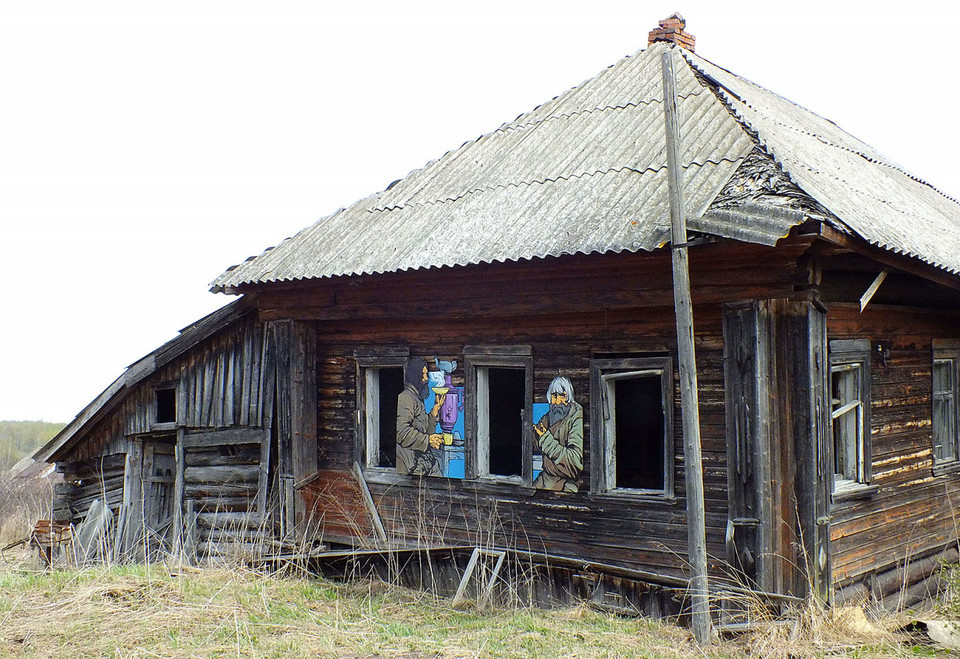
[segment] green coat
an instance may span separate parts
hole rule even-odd
[[[408,384],[398,397],[397,408],[397,441],[396,456],[397,472],[400,474],[442,476],[441,463],[429,446],[429,436],[435,433],[439,418],[426,412],[424,403],[419,397],[419,392],[412,386]]]
[[[577,492],[579,488],[577,481],[583,469],[583,410],[580,404],[572,401],[569,413],[553,426],[548,428],[537,440],[543,456],[543,468],[533,484],[536,488],[570,492]]]

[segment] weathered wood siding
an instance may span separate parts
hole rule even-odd
[[[264,375],[262,367],[263,343],[263,328],[254,314],[249,314],[163,366],[125,395],[116,407],[110,410],[71,450],[69,460],[87,459],[117,451],[128,437],[153,432],[155,412],[155,388],[166,383],[178,383],[178,425],[189,428],[260,427],[262,419]]]
[[[143,448],[160,436],[171,445],[175,485],[162,496],[174,498],[163,506],[173,510],[172,530],[164,532],[169,544],[181,541],[184,521],[197,528],[197,549],[203,554],[216,551],[227,538],[243,542],[274,529],[263,527],[267,505],[270,429],[277,378],[276,365],[265,363],[265,355],[277,352],[267,349],[264,326],[253,312],[245,314],[177,355],[160,348],[146,364],[159,366],[127,391],[121,390],[86,431],[61,452],[59,467],[68,481],[58,494],[64,510],[71,510],[73,522],[82,521],[94,497],[104,499],[116,516],[117,523],[136,530],[140,516],[156,515],[153,490],[141,481],[154,479]],[[156,389],[176,386],[176,421],[158,424]],[[142,539],[128,531],[116,553],[144,557],[136,548]],[[184,520],[184,505],[197,514],[197,520]]]
[[[679,393],[674,392],[674,498],[589,493],[590,442],[597,441],[590,425],[590,360],[597,357],[675,355],[676,341],[669,253],[578,256],[541,262],[377,276],[347,283],[329,281],[260,291],[261,314],[266,318],[289,317],[318,320],[319,462],[327,475],[309,487],[319,492],[338,489],[358,456],[355,352],[388,346],[405,346],[410,354],[462,360],[464,345],[529,345],[533,354],[535,400],[543,403],[550,380],[559,372],[572,380],[577,401],[584,406],[585,466],[580,493],[564,494],[481,480],[395,477],[384,482],[371,473],[369,485],[388,532],[395,538],[482,544],[504,544],[677,575],[684,571],[687,538]],[[721,318],[723,302],[773,295],[792,296],[799,275],[796,263],[806,244],[798,242],[777,250],[740,244],[708,245],[691,251],[709,555],[714,568],[725,560],[724,537],[727,515],[726,435]],[[463,385],[463,368],[454,373],[454,385]]]
[[[932,446],[932,339],[957,339],[960,335],[960,313],[871,305],[861,314],[855,305],[832,304],[827,317],[829,338],[869,339],[873,348],[871,367],[871,427],[873,483],[880,491],[866,499],[833,503],[831,535],[834,584],[842,585],[861,580],[869,581],[877,574],[888,571],[899,562],[912,561],[957,543],[960,524],[960,473],[934,476]],[[877,345],[890,351],[885,360],[880,357]]]

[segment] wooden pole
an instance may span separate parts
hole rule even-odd
[[[680,135],[677,106],[676,83],[673,67],[672,48],[665,48],[661,56],[663,81],[668,188],[671,225],[671,243],[675,307],[678,343],[678,362],[681,392],[682,425],[684,445],[689,557],[692,575],[690,585],[692,608],[692,627],[697,643],[706,644],[710,639],[710,624],[705,537],[705,515],[698,404],[698,390],[687,247],[687,236],[683,206],[682,173],[679,158]]]

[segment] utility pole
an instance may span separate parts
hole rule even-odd
[[[697,643],[704,644],[710,641],[711,627],[708,594],[704,498],[698,403],[698,390],[688,261],[686,225],[683,204],[682,171],[679,159],[680,139],[675,76],[673,66],[673,47],[665,47],[661,56],[663,84],[668,188],[671,225],[671,243],[674,297],[678,344],[678,363],[681,392],[682,426],[684,446],[689,558],[692,574],[690,585],[692,608],[692,627]]]

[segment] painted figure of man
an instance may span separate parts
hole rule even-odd
[[[443,474],[441,463],[434,449],[439,449],[443,443],[443,434],[435,432],[438,422],[439,410],[443,403],[445,395],[437,395],[431,412],[427,413],[424,403],[430,391],[426,361],[418,356],[408,359],[404,369],[405,389],[398,395],[397,414],[397,441],[396,460],[397,472],[401,474],[439,476]]]
[[[536,488],[569,492],[578,492],[578,480],[583,468],[583,407],[575,401],[573,387],[569,379],[558,375],[551,382],[547,391],[549,410],[534,427],[537,437],[536,442],[543,456],[543,469],[534,482]]]

